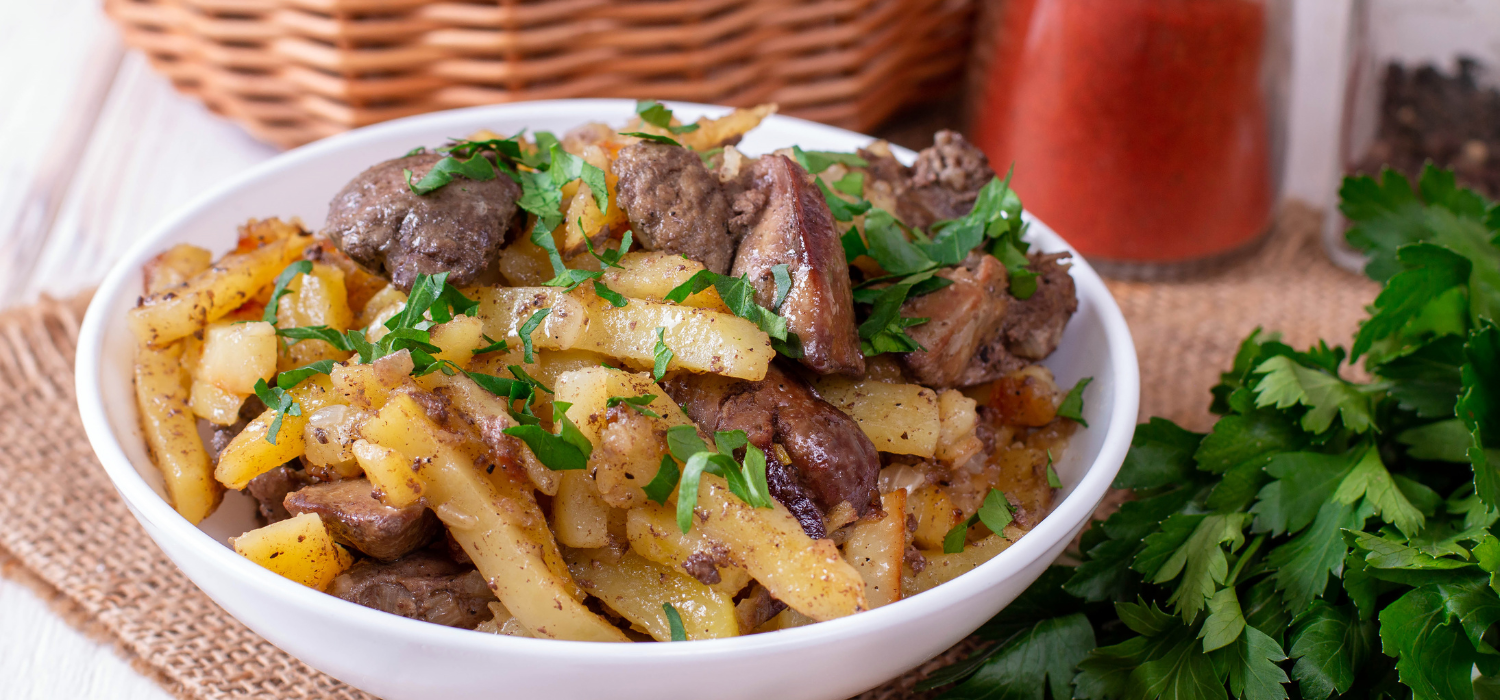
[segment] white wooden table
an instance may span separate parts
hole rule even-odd
[[[150,72],[142,56],[125,52],[95,0],[0,0],[0,308],[30,303],[43,294],[67,297],[96,284],[111,264],[157,220],[205,190],[277,152],[172,91],[166,80]],[[95,698],[101,700],[167,700],[169,696],[103,646],[71,628],[26,587],[0,577],[0,700],[43,698]],[[1336,132],[1341,46],[1326,37],[1343,33],[1345,0],[1297,0],[1295,43],[1301,60],[1293,84],[1289,194],[1321,205],[1334,183],[1335,165],[1329,143]]]
[[[149,71],[141,55],[123,52],[117,34],[99,9],[99,0],[0,0],[0,227],[0,308],[30,303],[41,295],[70,296],[97,283],[109,266],[156,221],[191,197],[277,152],[174,92],[167,81]],[[0,700],[83,698],[103,700],[169,700],[169,695],[118,657],[112,650],[71,628],[25,586],[0,577]]]

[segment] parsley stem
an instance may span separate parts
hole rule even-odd
[[[1252,559],[1264,542],[1266,538],[1266,534],[1260,534],[1254,538],[1251,542],[1244,550],[1236,562],[1234,567],[1226,579],[1226,586],[1232,586],[1237,585],[1239,576],[1250,560]]]

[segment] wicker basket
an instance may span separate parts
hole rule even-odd
[[[121,25],[127,43],[142,50],[176,86],[270,143],[292,146],[358,126],[432,110],[514,101],[589,96],[671,99],[737,105],[775,101],[784,113],[865,131],[902,106],[948,88],[962,73],[976,0],[433,0],[105,0],[106,11]]]

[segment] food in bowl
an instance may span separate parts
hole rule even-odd
[[[430,622],[514,635],[604,641],[704,639],[762,632],[845,616],[918,594],[972,569],[1006,548],[1045,516],[1058,483],[1050,467],[1078,423],[1083,382],[1065,394],[1038,362],[1054,350],[1077,303],[1064,255],[1027,254],[1019,200],[961,136],[944,132],[908,169],[879,141],[853,154],[788,149],[753,158],[733,146],[772,109],[757,108],[683,126],[661,105],[642,103],[636,120],[619,131],[596,123],[557,138],[547,132],[504,138],[487,133],[375,165],[343,187],[320,233],[274,219],[245,224],[235,249],[217,261],[201,247],[178,245],[145,265],[145,296],[127,319],[137,338],[136,391],[144,434],[175,509],[195,524],[213,512],[227,488],[254,496],[266,525],[232,540],[240,554],[283,576],[363,605]]]

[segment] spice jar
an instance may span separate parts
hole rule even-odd
[[[1287,12],[1283,0],[1002,0],[986,4],[970,80],[970,124],[976,142],[999,168],[1014,166],[1014,187],[1028,208],[1110,275],[1140,278],[1177,276],[1202,269],[1255,246],[1270,226],[1279,186],[1284,139],[1284,97],[1287,74]]]
[[[1500,198],[1500,3],[1495,0],[1354,0],[1350,29],[1350,48],[1340,148],[1344,174],[1378,175],[1387,166],[1404,175],[1415,185],[1425,162],[1454,171],[1458,184],[1475,189],[1491,199]],[[1344,242],[1345,221],[1339,213],[1336,190],[1329,207],[1324,242],[1333,260],[1352,269],[1362,268],[1365,259]]]

